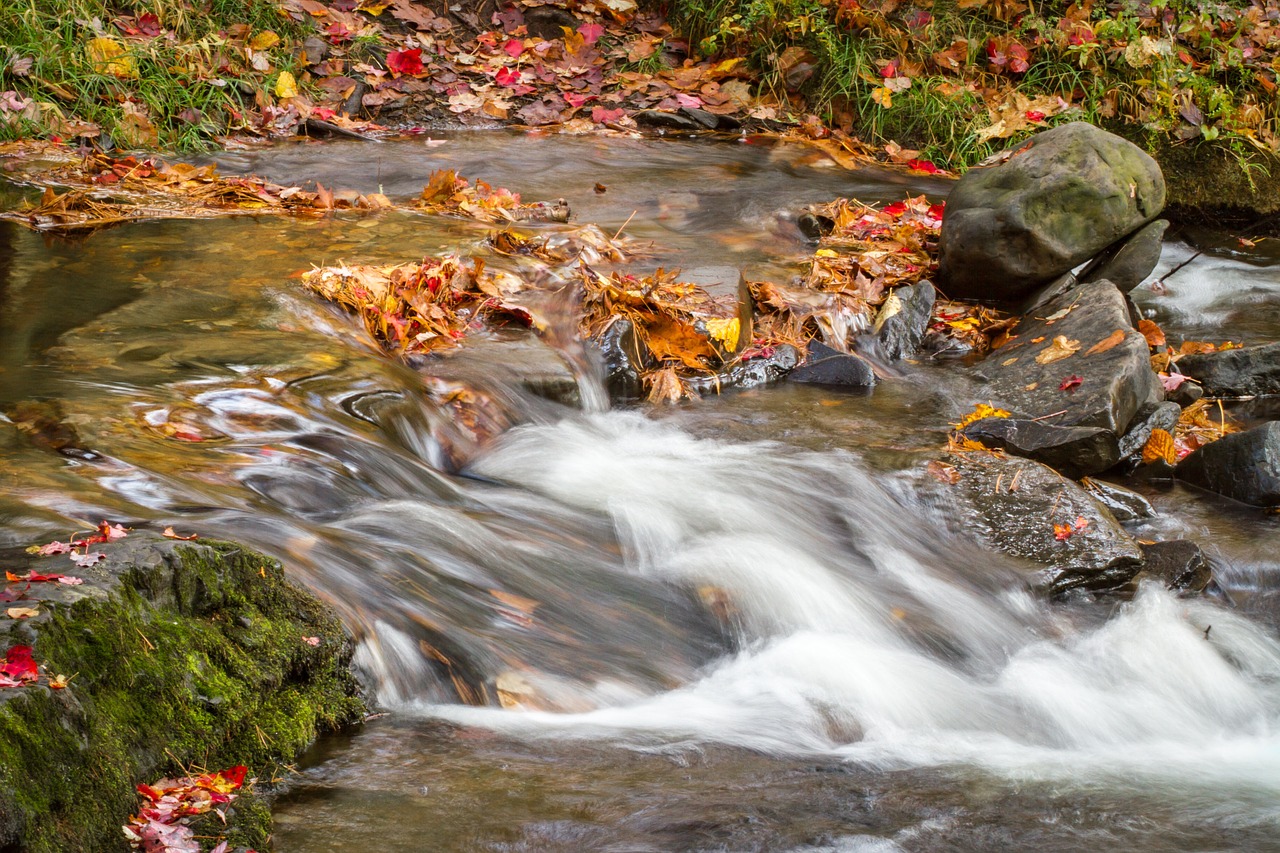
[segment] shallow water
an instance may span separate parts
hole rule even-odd
[[[1280,661],[1276,519],[1186,489],[1143,486],[1162,513],[1136,531],[1147,538],[1193,537],[1213,555],[1234,608],[1145,590],[1134,602],[1045,606],[1026,592],[1022,567],[965,543],[946,507],[922,499],[918,477],[965,400],[960,380],[945,365],[909,365],[866,397],[787,387],[727,395],[668,410],[584,414],[526,393],[489,367],[428,365],[425,377],[378,356],[353,323],[302,293],[293,276],[314,263],[408,260],[434,251],[474,251],[488,228],[438,217],[392,215],[137,224],[72,245],[0,228],[0,363],[0,407],[41,402],[78,433],[61,455],[0,421],[0,543],[29,544],[104,519],[238,538],[283,557],[296,577],[334,602],[362,642],[358,659],[390,715],[319,743],[277,808],[276,850],[705,850],[1270,849],[1280,827]],[[441,166],[537,197],[566,196],[580,219],[653,243],[645,265],[740,264],[754,277],[791,275],[807,253],[789,218],[798,205],[846,193],[879,202],[913,191],[944,195],[947,184],[826,168],[806,150],[745,144],[463,134],[436,141],[314,144],[221,156],[222,167],[409,197]],[[1280,338],[1280,275],[1265,241],[1246,254],[1221,251],[1134,295],[1173,338],[1254,341]],[[430,392],[446,381],[482,388],[515,430],[478,447]],[[1165,269],[1191,251],[1170,243]]]

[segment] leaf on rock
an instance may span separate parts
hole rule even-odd
[[[1117,329],[1109,335],[1094,345],[1084,353],[1087,356],[1099,354],[1107,351],[1122,343],[1125,338],[1124,330]]]
[[[926,470],[933,478],[942,483],[954,485],[960,481],[961,476],[958,470],[953,466],[937,460],[931,460],[926,467]]]
[[[1144,337],[1147,341],[1149,346],[1153,348],[1158,348],[1166,345],[1166,336],[1160,327],[1154,322],[1148,319],[1142,319],[1138,325],[1138,330]]]
[[[1171,465],[1176,464],[1178,456],[1173,436],[1168,431],[1158,428],[1153,430],[1142,450],[1142,460],[1144,464],[1151,464],[1157,461],[1162,460]]]
[[[6,613],[10,619],[23,619],[38,616],[40,611],[36,608],[28,607],[11,607],[6,609]]]
[[[1070,340],[1061,334],[1054,337],[1049,346],[1045,347],[1034,359],[1038,364],[1049,364],[1066,358],[1076,353],[1080,347],[1079,340]]]
[[[1076,375],[1071,375],[1064,379],[1058,389],[1062,391],[1072,392],[1084,382],[1083,377]]]
[[[106,558],[106,554],[99,552],[92,552],[94,553],[76,554],[70,555],[70,559],[79,567],[83,568],[93,566]]]
[[[165,528],[162,535],[167,538],[184,541],[190,541],[198,539],[198,534],[192,534],[184,536],[176,533],[174,528],[171,526]]]
[[[968,425],[987,418],[1009,418],[1012,414],[1008,411],[985,403],[978,403],[971,412],[967,414],[958,422],[952,425],[957,430],[962,430]]]

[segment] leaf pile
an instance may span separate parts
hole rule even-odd
[[[510,222],[567,222],[571,215],[567,201],[522,203],[520,195],[503,188],[495,188],[486,182],[478,180],[473,184],[452,170],[437,170],[430,175],[427,185],[414,205],[417,209],[432,213],[459,215],[489,223]]]
[[[156,853],[200,853],[201,847],[188,823],[190,818],[216,811],[225,823],[224,808],[237,798],[235,792],[243,786],[247,770],[245,766],[239,765],[228,769],[195,777],[165,778],[152,785],[141,784],[136,787],[144,801],[143,806],[122,829],[132,849]],[[224,841],[214,848],[215,853],[225,853],[228,843]]]

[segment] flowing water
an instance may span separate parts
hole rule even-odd
[[[295,274],[314,263],[407,261],[431,252],[475,250],[488,229],[469,223],[403,213],[374,217],[137,224],[72,244],[0,229],[0,406],[15,421],[40,413],[62,424],[59,441],[0,423],[0,543],[28,544],[102,518],[238,539],[283,557],[295,577],[334,603],[361,642],[356,660],[387,714],[317,744],[277,806],[277,851],[1054,850],[1280,850],[1280,538],[1275,519],[1183,488],[1144,486],[1161,513],[1135,531],[1146,538],[1194,537],[1214,556],[1231,605],[1143,589],[1134,600],[1047,605],[1026,592],[1024,568],[967,543],[963,520],[920,488],[920,475],[964,401],[947,366],[912,365],[865,397],[786,387],[737,393],[663,411],[582,411],[530,394],[518,378],[531,362],[559,363],[536,342],[489,340],[490,357],[453,356],[412,371],[375,353],[352,322],[302,293]],[[803,150],[726,142],[630,141],[468,134],[374,145],[324,144],[223,155],[223,168],[409,197],[441,166],[540,198],[568,197],[578,219],[651,243],[648,266],[735,263],[757,277],[792,275],[807,252],[788,215],[802,204],[846,194],[877,202],[948,186],[881,173],[837,173]],[[1267,242],[1248,248],[1207,232],[1215,250],[1137,299],[1175,337],[1253,342],[1280,338],[1280,267]],[[484,421],[516,425],[498,435],[459,420],[441,392],[463,387],[484,392]],[[1163,270],[1188,257],[1188,245],[1170,243]]]

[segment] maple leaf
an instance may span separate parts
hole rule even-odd
[[[421,56],[421,48],[414,48],[406,50],[388,52],[387,57],[387,68],[396,76],[406,75],[411,76],[422,73],[424,68]]]
[[[585,24],[577,28],[577,32],[582,36],[586,45],[592,45],[596,43],[600,37],[605,32],[605,28],[599,24]]]
[[[105,553],[98,552],[88,553],[80,555],[74,554],[70,555],[70,559],[80,568],[91,567],[107,557]]]
[[[98,536],[103,538],[98,541],[112,542],[124,538],[128,535],[128,530],[119,524],[113,525],[104,520],[100,522],[97,528]]]
[[[32,650],[30,646],[18,645],[9,648],[5,655],[5,661],[0,667],[0,686],[21,686],[38,680],[38,668],[32,657]],[[4,678],[14,683],[9,684],[3,683]]]
[[[1189,377],[1182,374],[1161,372],[1158,375],[1165,391],[1170,392],[1174,391],[1182,385]]]

